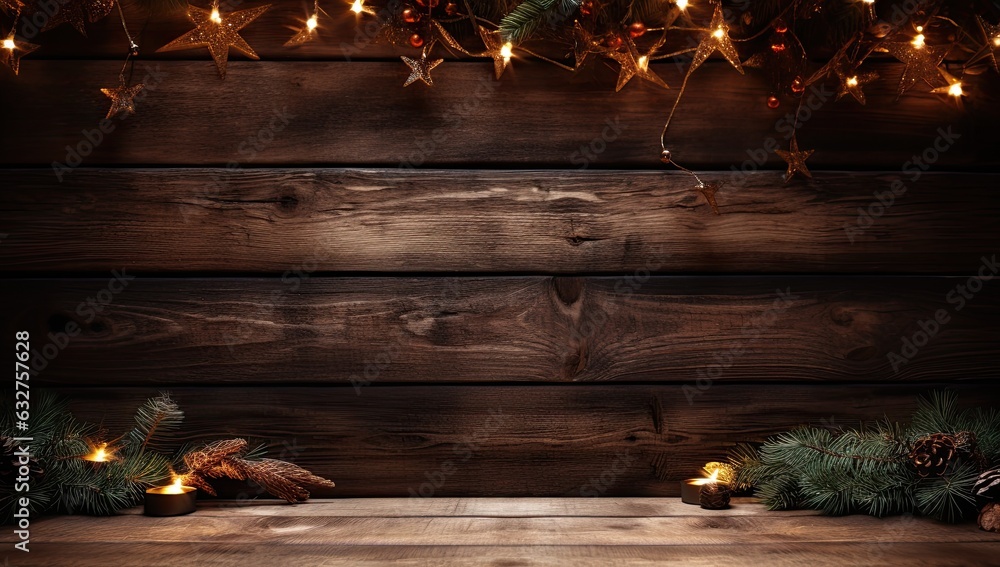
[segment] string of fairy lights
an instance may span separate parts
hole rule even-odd
[[[420,54],[399,56],[410,71],[402,86],[419,82],[433,86],[432,72],[445,60],[435,55],[443,51],[492,60],[495,79],[500,80],[516,55],[540,59],[569,71],[578,71],[591,56],[602,58],[619,69],[615,90],[620,91],[635,77],[668,90],[668,85],[654,70],[651,61],[687,59],[687,66],[661,133],[661,161],[693,177],[694,189],[702,194],[717,215],[719,211],[714,197],[722,182],[703,180],[697,173],[678,163],[670,147],[669,132],[692,75],[711,57],[717,54],[742,75],[747,67],[771,71],[776,78],[775,90],[767,99],[767,106],[774,109],[782,103],[779,95],[797,97],[800,110],[806,88],[819,81],[836,80],[838,99],[849,97],[859,104],[866,104],[864,88],[881,78],[864,64],[873,53],[887,53],[904,64],[896,96],[925,83],[931,92],[949,97],[960,105],[967,92],[962,80],[971,66],[987,66],[1000,73],[1000,26],[975,13],[975,26],[963,26],[941,11],[916,10],[890,26],[876,16],[876,0],[842,0],[855,6],[865,28],[849,37],[819,69],[806,77],[805,70],[814,57],[793,30],[794,23],[821,11],[828,0],[789,0],[754,32],[734,37],[733,28],[739,17],[717,0],[660,0],[662,10],[653,22],[627,16],[619,22],[597,16],[613,2],[630,2],[627,14],[633,14],[634,0],[524,0],[497,23],[475,14],[469,0],[404,0],[385,5],[367,5],[364,0],[338,0],[343,9],[354,13],[360,25],[378,23],[378,39],[405,49],[418,49]],[[225,78],[231,48],[256,61],[260,57],[239,33],[268,10],[270,5],[227,11],[215,0],[206,8],[189,5],[186,14],[195,28],[159,48],[157,52],[207,48],[221,77]],[[65,22],[85,33],[85,21],[94,22],[108,15],[115,6],[127,39],[126,53],[116,86],[100,89],[112,102],[106,117],[135,113],[134,100],[145,85],[131,84],[125,70],[140,52],[118,0],[60,0],[63,10],[49,18],[42,32]],[[0,0],[0,10],[13,16],[13,24],[0,45],[0,61],[18,75],[22,58],[40,47],[16,35],[17,23],[28,8],[21,0]],[[317,0],[313,0],[310,11],[283,46],[293,48],[319,39],[324,20],[331,18]],[[806,162],[814,151],[800,149],[797,137],[798,111],[788,148],[775,151],[787,163],[786,182],[797,176],[812,177]],[[571,48],[572,63],[542,55],[524,39],[553,39],[552,28],[559,28]],[[471,24],[476,48],[458,40],[450,30],[464,22]],[[744,59],[736,45],[749,45],[768,34],[767,48]],[[975,44],[959,56],[958,71],[944,62],[950,53],[953,61],[958,42]],[[695,7],[712,13],[707,22],[688,13]],[[742,13],[742,24],[752,24],[749,11]],[[570,8],[551,17],[556,5]],[[678,37],[689,41],[678,49]],[[547,14],[534,8],[549,5]],[[537,25],[545,16],[549,25]],[[928,34],[935,29],[933,44]]]

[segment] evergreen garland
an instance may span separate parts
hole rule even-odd
[[[908,513],[925,515],[942,521],[957,522],[973,516],[978,511],[972,488],[982,470],[1000,464],[1000,410],[981,408],[958,410],[956,394],[949,392],[935,392],[919,401],[917,410],[908,427],[885,420],[855,429],[835,431],[813,427],[804,427],[776,435],[758,447],[743,444],[732,450],[729,461],[735,467],[734,488],[741,490],[752,488],[770,510],[807,508],[833,515],[862,513],[880,517]],[[954,458],[944,459],[942,473],[923,476],[914,464],[913,453],[923,440],[935,437],[971,440],[967,446],[950,454]]]

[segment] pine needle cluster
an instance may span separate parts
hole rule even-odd
[[[880,517],[901,514],[919,514],[949,522],[958,522],[971,516],[976,510],[972,488],[981,468],[1000,465],[1000,410],[979,408],[960,410],[954,392],[935,392],[919,400],[918,408],[908,426],[884,420],[858,428],[833,431],[824,428],[804,427],[776,435],[759,446],[740,445],[731,452],[730,462],[736,470],[734,484],[737,489],[753,489],[769,509],[778,510],[801,508],[815,509],[831,515],[866,514]],[[954,434],[973,433],[976,440],[976,457],[956,458],[944,474],[922,477],[914,468],[908,455],[918,440],[933,434]]]

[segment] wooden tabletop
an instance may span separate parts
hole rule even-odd
[[[13,550],[10,530],[2,535],[8,565],[109,566],[196,565],[201,566],[270,565],[639,565],[668,562],[696,565],[929,565],[1000,565],[1000,535],[980,531],[974,524],[946,525],[923,518],[823,517],[809,511],[769,512],[751,499],[735,499],[730,510],[708,511],[673,498],[415,498],[318,500],[294,506],[274,501],[237,502],[229,501],[201,502],[193,515],[170,518],[146,518],[139,507],[110,518],[63,516],[40,519],[31,524],[30,555]]]

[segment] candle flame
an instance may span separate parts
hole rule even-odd
[[[113,460],[114,450],[107,447],[107,443],[103,443],[94,448],[92,452],[82,457],[85,460],[96,462],[105,462]]]
[[[184,492],[183,488],[183,484],[184,476],[175,476],[172,484],[167,486],[163,487],[163,493],[168,494],[181,494]]]
[[[696,479],[693,484],[698,485],[703,485],[717,483],[718,479],[719,469],[715,469],[708,478],[704,478]]]

